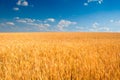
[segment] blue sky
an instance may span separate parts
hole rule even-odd
[[[57,31],[68,31],[93,32],[119,32],[120,30],[120,0],[0,0],[0,32],[38,32]]]

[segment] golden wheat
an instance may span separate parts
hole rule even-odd
[[[120,80],[120,33],[74,33],[70,32],[72,33],[0,33],[0,80]]]

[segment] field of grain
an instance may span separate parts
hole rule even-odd
[[[73,33],[75,32],[67,33],[62,33],[56,32],[52,33],[48,32],[49,33],[0,33],[0,80],[120,80],[120,33]]]

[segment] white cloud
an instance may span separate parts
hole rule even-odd
[[[12,22],[6,22],[7,26],[8,25],[14,26],[15,24]]]
[[[15,4],[20,5],[21,5],[21,0],[18,0],[19,1]]]
[[[31,23],[35,21],[35,19],[25,18],[26,22]]]
[[[99,0],[98,3],[101,4],[102,4],[103,0]]]
[[[110,28],[106,27],[103,27],[99,29],[102,29],[100,30],[106,31],[110,31]]]
[[[49,27],[51,25],[49,24],[45,23],[47,24],[37,23],[26,23],[29,25],[40,27]]]
[[[70,25],[74,25],[78,23],[74,22],[73,22],[66,20],[62,20],[58,23],[57,28],[58,26],[59,30],[63,31],[65,27],[69,27]]]
[[[24,23],[25,25],[33,27],[37,29],[37,28],[41,30],[59,30],[59,31],[64,31],[64,28],[71,26],[71,25],[74,25],[78,23],[67,20],[60,20],[58,24],[54,25],[54,27],[52,27],[50,28],[51,25],[49,23],[48,21],[50,21],[50,22],[55,22],[55,19],[51,18],[46,19],[45,21],[47,20],[47,22],[45,22],[40,20],[37,20],[37,19],[31,19],[31,18],[23,18],[22,20],[21,18],[18,17],[15,18],[16,22],[19,22],[19,23]],[[55,26],[56,26],[56,27]],[[49,29],[48,28],[49,28]]]
[[[94,24],[93,22],[91,29],[90,27],[89,31],[99,32],[97,31],[102,31],[102,32],[106,31],[110,31],[110,28],[103,26],[102,27],[99,23],[95,22]]]
[[[23,1],[22,6],[28,6],[28,2],[27,1]]]
[[[40,28],[45,28],[50,26],[50,24],[38,24],[36,25]]]
[[[110,20],[111,23],[115,22],[113,21],[115,20]]]
[[[53,18],[48,18],[47,21],[54,22],[55,22],[55,19]]]
[[[84,6],[88,6],[88,3],[84,3]]]
[[[16,19],[16,20],[21,18],[18,17],[13,18]]]
[[[92,24],[94,25],[91,27],[96,28],[99,26],[99,25],[100,24],[96,22]]]
[[[111,19],[110,22],[114,24],[120,24],[120,20],[115,20]]]
[[[29,5],[27,1],[25,0],[18,0],[18,2],[16,4],[20,6],[28,6]]]
[[[33,27],[37,29],[38,30],[48,31],[48,27],[52,26],[51,25],[46,23],[47,24],[41,23],[28,23],[28,25]]]
[[[23,19],[20,19],[15,21],[22,23],[27,23],[27,21]]]
[[[40,22],[40,20],[28,18],[21,18],[17,17],[15,18],[16,22],[18,22],[22,24],[23,22],[24,25],[29,26],[30,29],[31,26],[31,29],[41,30],[45,31],[49,29],[47,28],[52,25],[49,25],[51,24],[45,23]],[[26,29],[27,28],[28,28],[27,26]]]
[[[3,27],[14,26],[16,24],[13,22],[4,22],[0,23],[0,28],[2,26]]]
[[[76,28],[76,31],[85,31],[86,30],[85,27],[78,26],[74,27]]]
[[[87,1],[88,3],[93,2],[98,2],[100,4],[104,1],[102,0],[89,0]]]
[[[20,19],[18,16],[16,19],[17,22],[26,23],[32,23],[36,21],[35,19],[27,18]]]
[[[84,6],[86,6],[90,3],[93,2],[97,2],[98,4],[102,4],[103,0],[86,0],[88,1],[84,3]]]
[[[21,0],[18,0],[19,1],[15,4],[20,5],[21,5]]]
[[[14,7],[13,10],[15,11],[19,11],[19,8],[18,7]]]
[[[29,4],[27,0],[18,0],[16,4],[16,5],[21,6],[29,6]],[[14,7],[13,9],[14,11],[18,11],[20,9],[18,7]]]

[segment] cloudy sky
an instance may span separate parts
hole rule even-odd
[[[46,31],[44,32],[51,31],[77,31],[84,32],[82,31],[89,32],[120,32],[120,0],[0,0],[0,32],[31,32]]]

